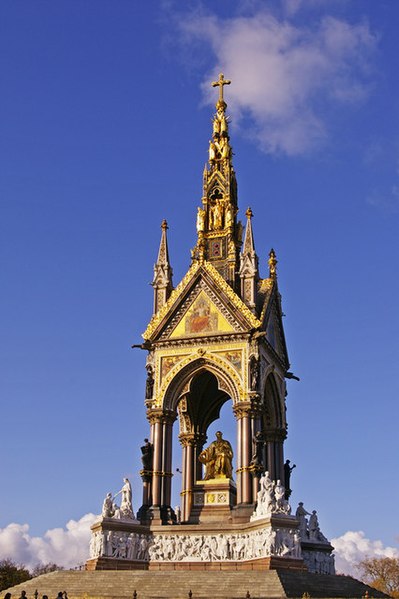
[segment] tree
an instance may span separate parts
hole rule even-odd
[[[374,588],[383,592],[393,597],[399,598],[399,558],[393,558],[385,557],[383,558],[368,558],[362,561],[358,565],[358,567],[361,572],[364,581]]]
[[[36,565],[31,572],[31,577],[35,577],[51,572],[58,570],[62,570],[65,569],[61,566],[58,566],[57,564],[49,562],[50,563]]]
[[[0,591],[11,587],[18,584],[26,581],[30,579],[31,575],[24,565],[19,565],[14,562],[10,559],[5,559],[0,561]]]

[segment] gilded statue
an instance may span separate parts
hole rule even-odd
[[[234,221],[234,215],[233,206],[230,204],[226,207],[225,223],[226,228],[230,227],[233,225]]]
[[[210,212],[211,220],[211,228],[214,230],[219,230],[223,228],[223,206],[221,200],[216,199],[215,204],[211,208]]]
[[[216,153],[217,149],[215,143],[212,141],[210,141],[209,150],[209,161],[212,162],[216,160]]]
[[[202,208],[198,207],[197,218],[197,232],[201,232],[204,231],[205,227],[205,210]]]
[[[232,478],[232,465],[233,451],[230,442],[222,438],[222,434],[219,430],[216,434],[216,440],[211,443],[208,448],[204,449],[200,454],[198,460],[205,465],[205,475],[204,480],[219,478]]]

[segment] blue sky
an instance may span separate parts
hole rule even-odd
[[[139,342],[152,312],[152,269],[157,254],[162,218],[169,220],[169,243],[175,285],[186,272],[195,240],[195,214],[200,201],[202,172],[207,155],[215,93],[207,84],[222,70],[233,82],[226,91],[242,220],[249,204],[254,212],[253,226],[262,275],[266,276],[267,251],[273,246],[277,254],[288,347],[292,368],[302,382],[289,382],[287,457],[298,465],[292,477],[294,507],[300,499],[308,510],[317,509],[323,533],[334,539],[353,531],[367,539],[398,550],[399,528],[393,514],[399,498],[399,483],[396,475],[398,404],[398,326],[399,114],[397,69],[399,7],[394,1],[294,0],[254,2],[138,2],[125,0],[47,1],[6,1],[0,4],[0,123],[1,374],[0,379],[2,437],[0,519],[0,558],[8,554],[29,561],[27,535],[39,536],[90,513],[99,513],[104,493],[118,490],[125,474],[133,479],[135,509],[141,502],[139,446],[149,430],[144,411],[145,355],[129,346]],[[10,524],[26,525],[24,551],[6,536]],[[226,408],[219,426],[233,441],[233,421]]]

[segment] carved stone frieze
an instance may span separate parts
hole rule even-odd
[[[334,555],[328,552],[320,551],[313,551],[304,549],[302,552],[303,559],[307,567],[309,572],[316,574],[324,574],[335,575],[335,566]]]
[[[93,531],[90,546],[90,558],[106,557],[147,562],[226,561],[244,561],[273,556],[296,558],[301,559],[302,555],[299,534],[297,530],[289,528],[266,526],[259,529],[244,533],[185,534],[179,531],[173,534],[150,534],[128,533],[116,531]],[[197,504],[202,506],[200,497],[196,497]]]
[[[220,347],[225,344],[230,344],[247,342],[250,337],[250,333],[248,332],[236,333],[224,332],[211,335],[205,335],[201,337],[201,343],[204,347],[207,346],[217,345]],[[158,340],[153,344],[158,350],[182,348],[192,349],[198,346],[197,342],[191,337],[187,338],[171,339],[162,340]]]

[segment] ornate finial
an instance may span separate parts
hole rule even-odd
[[[273,248],[270,250],[268,263],[269,267],[269,277],[272,279],[276,279],[277,275],[277,268],[276,270],[277,262],[276,255],[274,250]]]
[[[248,207],[245,214],[248,219],[251,219],[253,217],[253,213],[250,207]]]
[[[219,98],[216,104],[216,113],[213,118],[212,122],[213,126],[212,138],[209,142],[209,163],[212,170],[216,169],[222,170],[231,166],[232,149],[229,143],[228,124],[229,118],[225,115],[226,104],[223,97],[223,86],[231,83],[231,81],[225,79],[221,72],[218,81],[211,82],[213,87],[219,86]]]
[[[219,80],[211,83],[212,87],[219,87],[219,98],[217,103],[216,104],[216,108],[219,108],[219,106],[223,106],[224,109],[227,106],[224,100],[223,95],[223,86],[231,84],[231,81],[229,80],[224,79],[224,77],[223,73],[219,73]]]
[[[168,227],[166,219],[163,219],[162,223],[161,224],[161,228],[164,232],[165,231],[169,228]]]

